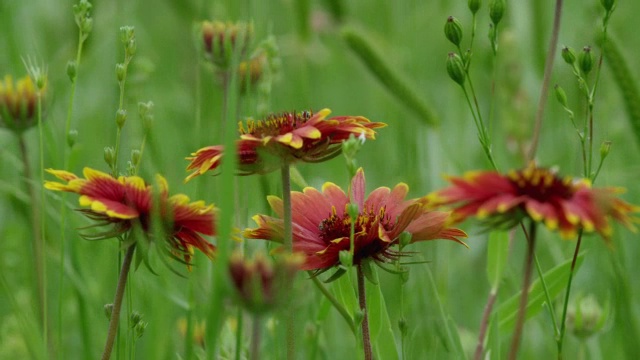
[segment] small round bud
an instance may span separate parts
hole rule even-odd
[[[554,87],[554,90],[556,98],[561,105],[566,108],[567,106],[567,97],[565,92],[562,87],[556,84]]]
[[[457,46],[459,46],[462,39],[463,34],[462,27],[461,23],[453,16],[449,16],[445,24],[444,30],[446,38],[452,43]]]
[[[454,53],[449,53],[448,58],[446,64],[447,72],[451,79],[453,80],[461,86],[463,86],[465,81],[465,69],[462,60],[458,54]]]
[[[593,55],[591,51],[591,47],[587,46],[585,46],[580,54],[579,59],[580,70],[582,71],[584,75],[588,75],[591,70],[592,70],[594,61],[593,59]]]
[[[600,154],[601,160],[604,160],[608,155],[610,151],[611,145],[612,144],[611,141],[604,141],[601,145],[600,150]]]
[[[141,154],[140,150],[136,149],[133,149],[131,153],[131,161],[134,166],[138,166],[139,163],[141,158]]]
[[[108,166],[109,165],[111,168],[115,162],[115,149],[112,147],[105,147],[104,150],[104,159]]]
[[[105,304],[104,307],[104,312],[107,318],[108,319],[110,320],[113,309],[113,304]]]
[[[405,247],[410,244],[412,239],[412,235],[410,232],[404,231],[404,232],[400,234],[399,240],[399,244],[400,248],[401,249]]]
[[[602,330],[606,322],[608,315],[608,309],[605,305],[605,311],[593,296],[590,295],[585,297],[581,296],[578,297],[573,304],[569,305],[566,322],[567,327],[571,332],[572,334],[581,339],[586,339]]]
[[[481,5],[481,0],[468,0],[468,7],[472,14],[476,14],[479,9]]]
[[[505,1],[503,0],[494,0],[490,3],[489,8],[489,13],[492,23],[497,26],[503,17],[505,10]]]
[[[600,2],[603,7],[607,12],[611,12],[614,7],[616,4],[616,0],[600,0]]]
[[[118,128],[122,128],[124,125],[126,121],[127,115],[127,111],[124,109],[119,109],[116,114],[116,126],[117,124]]]
[[[81,20],[79,28],[80,28],[80,30],[83,34],[87,34],[91,33],[93,26],[93,19],[89,17],[86,17]]]
[[[71,82],[75,82],[77,74],[77,65],[75,61],[70,61],[67,63],[66,70],[67,74]]]
[[[576,56],[574,51],[571,47],[564,46],[562,49],[561,53],[562,57],[567,64],[572,65],[574,64],[576,60]]]
[[[135,54],[137,47],[137,45],[135,39],[132,39],[127,43],[125,47],[125,51],[128,56],[132,56]]]
[[[71,148],[74,146],[78,135],[78,131],[74,129],[72,129],[68,131],[67,138],[66,137],[68,147]]]
[[[127,70],[125,65],[121,63],[117,63],[115,68],[117,80],[120,84],[123,81],[126,75],[126,72]]]
[[[339,258],[340,264],[346,267],[351,267],[353,264],[353,255],[347,250],[341,250],[339,253]]]
[[[124,26],[120,28],[120,39],[122,43],[126,45],[127,44],[134,38],[134,27],[130,26]]]

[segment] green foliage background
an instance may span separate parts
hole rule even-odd
[[[357,155],[359,164],[365,168],[369,190],[402,182],[409,184],[412,196],[421,196],[444,185],[442,174],[460,174],[468,170],[488,168],[461,90],[448,77],[445,70],[446,53],[455,50],[442,34],[447,15],[455,15],[463,22],[467,42],[471,19],[465,1],[385,1],[381,0],[335,1],[288,0],[260,1],[115,1],[94,2],[94,28],[86,44],[79,72],[72,126],[80,134],[71,156],[71,170],[78,173],[86,166],[109,171],[103,160],[103,147],[115,144],[115,115],[119,95],[113,67],[124,58],[118,28],[124,25],[134,26],[138,46],[127,80],[126,105],[130,116],[124,129],[121,164],[126,161],[130,150],[139,146],[143,132],[136,111],[138,102],[153,100],[155,121],[148,149],[142,161],[141,174],[148,179],[156,172],[167,177],[171,190],[216,203],[220,192],[217,179],[206,176],[184,185],[185,156],[203,146],[222,142],[216,126],[220,119],[222,94],[210,68],[199,59],[193,27],[203,19],[253,20],[256,40],[273,33],[281,51],[282,65],[270,97],[273,112],[330,107],[336,115],[362,115],[389,125]],[[414,244],[409,249],[428,264],[413,266],[404,296],[404,315],[407,319],[406,358],[459,358],[464,355],[448,341],[447,330],[459,339],[465,357],[472,355],[489,287],[486,271],[487,234],[467,223],[469,250],[445,241]],[[531,136],[553,13],[553,1],[510,2],[501,28],[497,64],[493,60],[487,35],[489,20],[485,3],[480,11],[472,72],[482,111],[487,119],[492,95],[496,112],[491,125],[496,160],[502,170],[524,166],[517,145]],[[54,358],[95,358],[101,352],[107,327],[102,305],[112,302],[117,272],[117,241],[90,242],[80,239],[74,229],[89,224],[81,215],[69,210],[62,283],[60,279],[60,194],[46,193],[47,287],[51,337],[55,343]],[[0,74],[26,75],[22,59],[30,56],[48,68],[49,80],[45,124],[45,167],[62,168],[65,150],[64,129],[70,86],[64,67],[75,55],[78,38],[70,1],[31,0],[0,2]],[[0,131],[0,271],[4,277],[0,295],[0,358],[42,357],[42,338],[36,318],[30,224],[30,208],[16,139],[9,131]],[[569,335],[565,347],[565,358],[622,359],[640,353],[638,322],[640,284],[634,278],[640,272],[638,236],[616,225],[614,240],[610,247],[594,235],[583,241],[584,261],[574,281],[572,294],[593,294],[601,304],[609,303],[612,310],[604,330],[584,343]],[[137,359],[185,358],[185,344],[176,324],[192,305],[194,318],[205,320],[211,298],[210,263],[199,253],[193,272],[181,279],[155,260],[157,277],[141,266],[130,279],[131,308],[143,313],[150,325],[135,347]],[[622,95],[605,59],[595,110],[595,152],[603,140],[613,143],[597,185],[626,187],[628,202],[640,203],[638,145]],[[314,351],[318,359],[354,358],[358,348],[347,325],[308,281],[300,280],[294,309],[298,320],[300,351],[307,359]],[[441,124],[432,128],[387,90],[350,50],[340,35],[345,26],[364,34],[423,102],[429,105]],[[537,159],[542,166],[557,166],[564,175],[582,175],[579,141],[570,122],[551,94],[547,105]],[[603,12],[597,0],[566,2],[559,42],[578,49],[591,44],[597,57],[600,53],[596,40]],[[640,41],[636,28],[640,3],[621,0],[608,29],[637,78]],[[544,309],[526,324],[521,353],[523,360],[555,357],[554,330]],[[374,340],[382,353],[393,353],[401,338],[397,323],[401,315],[398,278],[381,273],[380,282],[392,330]],[[258,175],[237,180],[241,190],[239,227],[252,226],[251,215],[268,211]],[[571,258],[575,244],[543,229],[536,250],[545,271]],[[341,157],[324,164],[301,164],[297,167],[313,187],[330,180],[346,188],[348,175]],[[525,240],[518,232],[508,262],[498,300],[499,304],[520,290]],[[567,90],[570,105],[578,115],[585,112],[573,75],[558,54],[552,80]],[[263,355],[278,359],[284,356],[284,342],[275,319],[267,319]],[[235,306],[228,300],[220,311],[229,315],[221,340],[221,357],[233,357]],[[26,133],[33,173],[38,174],[38,141],[36,129]],[[239,112],[242,117],[256,116],[256,100],[246,97]],[[280,194],[277,174],[268,175],[269,193]],[[77,199],[72,195],[63,197],[70,209],[77,208]],[[510,334],[500,333],[504,357]],[[197,133],[194,125],[200,111],[203,130]],[[341,8],[341,21],[337,21],[332,5]],[[552,305],[559,309],[563,301],[559,296]]]

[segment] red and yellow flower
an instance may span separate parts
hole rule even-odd
[[[635,231],[633,223],[638,221],[629,214],[640,211],[638,207],[631,205],[616,197],[623,190],[619,188],[593,188],[588,180],[574,180],[569,177],[560,177],[556,172],[546,168],[539,168],[532,161],[526,168],[503,175],[494,171],[480,171],[468,172],[462,177],[451,177],[447,179],[454,185],[428,195],[427,198],[432,206],[445,205],[454,205],[452,218],[456,223],[475,216],[491,225],[505,227],[511,227],[525,217],[544,224],[551,230],[558,230],[563,238],[574,238],[580,229],[586,232],[596,232],[608,241],[612,231],[609,221],[609,216]]]
[[[409,187],[402,182],[392,189],[385,187],[378,188],[365,198],[365,178],[363,170],[359,169],[353,179],[348,195],[334,183],[325,183],[321,191],[309,187],[300,192],[292,192],[293,252],[301,252],[306,258],[301,270],[324,270],[340,264],[339,252],[350,249],[350,231],[352,220],[355,225],[353,264],[357,265],[367,258],[380,262],[396,259],[402,254],[390,248],[398,243],[400,235],[405,231],[412,235],[411,242],[441,239],[445,239],[464,244],[460,239],[467,236],[462,230],[446,227],[449,220],[449,212],[428,211],[424,198],[405,200]],[[259,228],[244,230],[245,238],[273,240],[282,243],[284,230],[283,219],[283,201],[271,195],[268,199],[273,210],[281,218],[275,218],[264,215],[257,215],[253,218]],[[347,211],[351,200],[358,206],[358,216],[353,220]]]
[[[327,160],[340,154],[342,141],[348,139],[351,134],[369,139],[375,139],[375,129],[383,127],[387,125],[379,122],[372,122],[363,116],[341,116],[326,118],[330,113],[330,109],[324,109],[314,114],[309,111],[298,113],[289,112],[280,114],[269,115],[266,119],[257,121],[249,120],[246,127],[240,122],[239,127],[240,138],[237,142],[237,152],[240,174],[245,175],[257,173],[267,173],[280,168],[282,162],[291,163],[296,161],[319,162]],[[186,159],[191,161],[186,170],[195,170],[185,179],[187,181],[210,170],[216,169],[219,165],[223,152],[222,146],[208,146],[197,151]]]
[[[10,75],[6,75],[3,81],[0,81],[0,118],[6,127],[13,130],[21,131],[33,126],[36,124],[37,96],[37,91],[33,82],[30,76],[26,76],[14,83],[13,79]]]
[[[215,236],[214,217],[215,209],[213,205],[207,205],[202,201],[191,202],[186,195],[180,194],[169,196],[167,182],[161,175],[156,176],[157,188],[147,184],[143,179],[137,176],[122,176],[117,179],[103,172],[86,167],[83,171],[84,178],[80,178],[74,174],[66,171],[49,169],[47,171],[64,182],[46,181],[44,187],[50,190],[72,192],[80,195],[79,201],[80,205],[89,208],[82,210],[87,217],[99,221],[101,225],[113,225],[112,229],[100,234],[87,236],[91,238],[107,238],[119,235],[131,229],[135,224],[139,224],[147,236],[152,237],[152,221],[159,218],[167,235],[166,239],[169,250],[173,253],[182,255],[185,262],[189,265],[193,252],[193,248],[197,248],[211,258],[216,248],[201,235]],[[154,199],[159,199],[159,205],[155,209]]]

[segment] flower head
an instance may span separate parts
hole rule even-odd
[[[242,303],[248,310],[259,313],[274,309],[286,301],[287,290],[304,258],[299,254],[284,254],[272,260],[260,253],[256,254],[252,260],[245,259],[240,253],[234,253],[230,259],[229,268],[230,276]]]
[[[427,211],[425,199],[405,200],[409,187],[402,182],[391,189],[384,187],[378,188],[365,198],[365,176],[361,167],[353,178],[348,195],[334,183],[325,183],[321,192],[313,188],[306,188],[301,192],[292,192],[293,251],[302,253],[307,257],[301,268],[305,270],[324,270],[340,264],[339,251],[350,249],[350,234],[351,222],[355,224],[353,264],[359,264],[366,259],[371,259],[381,262],[398,258],[402,254],[391,249],[393,245],[398,244],[400,235],[405,231],[412,235],[411,242],[440,239],[445,239],[464,244],[459,238],[467,237],[463,231],[445,226],[448,221],[449,212]],[[245,230],[244,236],[248,238],[283,241],[283,201],[276,197],[269,197],[269,203],[280,219],[257,214],[253,219],[258,224],[258,228]],[[352,219],[347,209],[350,204],[350,197],[358,209],[358,216]]]
[[[574,180],[569,177],[561,177],[550,169],[537,167],[532,161],[526,168],[503,175],[494,171],[482,171],[470,172],[461,177],[452,177],[448,179],[453,185],[428,195],[431,205],[455,205],[452,216],[455,222],[462,221],[471,216],[476,216],[494,226],[510,227],[516,224],[524,217],[528,217],[537,222],[542,222],[551,230],[559,229],[562,238],[574,238],[580,228],[586,232],[597,232],[608,241],[612,231],[608,219],[612,217],[631,229],[635,229],[632,223],[637,219],[629,217],[629,213],[638,212],[640,208],[629,204],[614,196],[623,190],[616,188],[592,188],[588,180]]]
[[[379,122],[372,122],[363,116],[341,116],[326,118],[330,113],[330,109],[324,109],[316,113],[306,111],[299,113],[290,112],[279,114],[273,114],[262,120],[248,120],[246,126],[240,122],[239,127],[240,138],[237,142],[237,152],[240,174],[245,175],[257,173],[266,173],[278,169],[283,161],[290,163],[295,161],[320,162],[334,157],[340,154],[342,142],[349,138],[350,133],[358,136],[362,134],[366,138],[375,139],[375,129],[387,126]],[[210,170],[216,169],[220,162],[223,151],[222,146],[208,146],[197,151],[187,158],[191,161],[186,170],[196,170],[186,178],[187,181]]]
[[[208,22],[210,21],[204,21],[201,26],[201,33],[204,49],[206,54],[214,64],[222,68],[227,68],[230,62],[231,57],[237,46],[240,46],[239,50],[241,54],[245,52],[252,36],[253,28],[251,25],[242,22],[236,23],[225,23],[218,21]]]
[[[215,235],[214,220],[215,208],[201,201],[191,202],[187,196],[180,194],[169,196],[167,182],[161,175],[156,176],[157,190],[137,176],[133,176],[114,178],[103,172],[85,167],[83,171],[84,178],[80,178],[74,174],[66,171],[49,169],[47,171],[66,183],[47,181],[44,186],[50,190],[72,192],[80,195],[79,204],[88,208],[81,211],[89,218],[99,221],[99,225],[112,225],[111,229],[96,235],[86,236],[93,239],[114,237],[131,229],[135,224],[139,224],[149,239],[153,237],[152,221],[160,219],[166,232],[166,244],[171,253],[182,255],[185,263],[189,264],[195,247],[211,258],[214,253],[215,247],[200,235]],[[159,200],[159,206],[154,205],[155,198]]]
[[[13,78],[7,74],[2,82],[0,79],[0,118],[3,124],[10,129],[18,131],[22,131],[36,125],[37,97],[37,90],[30,76],[26,76],[14,83]]]

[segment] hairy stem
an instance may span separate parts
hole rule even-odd
[[[498,293],[496,288],[490,292],[487,302],[484,309],[482,318],[481,325],[479,332],[478,341],[475,352],[474,356],[474,360],[482,360],[484,351],[484,341],[489,322],[493,307],[495,303]]]
[[[524,276],[521,297],[512,341],[508,358],[511,360],[516,360],[523,328],[526,316],[527,305],[529,290],[529,288],[531,281],[532,268],[535,250],[536,230],[536,223],[531,219],[528,241],[528,245],[524,270]]]
[[[361,326],[362,330],[362,334],[364,357],[365,360],[373,360],[370,336],[368,319],[368,315],[366,307],[366,303],[365,284],[364,274],[362,270],[362,265],[357,265],[357,272],[358,296],[360,309],[363,314],[363,318]]]
[[[562,13],[563,0],[556,0],[555,11],[552,32],[546,59],[541,92],[536,113],[533,135],[532,134],[531,144],[527,156],[527,160],[533,160],[536,153],[542,125],[543,116],[548,94],[550,79],[556,53]]]
[[[119,276],[111,315],[110,319],[108,332],[104,350],[101,359],[106,360],[110,359],[111,354],[115,338],[118,331],[119,318],[128,275],[135,250],[135,243],[127,248],[127,250],[122,263],[122,267]]]

